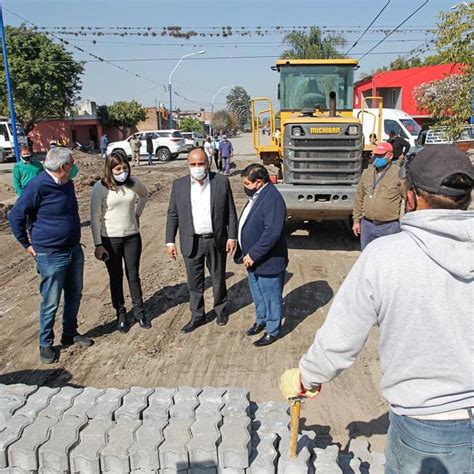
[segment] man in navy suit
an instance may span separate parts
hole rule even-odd
[[[288,251],[284,227],[287,214],[286,206],[281,195],[271,182],[268,172],[265,167],[259,164],[252,164],[243,169],[242,176],[245,194],[250,198],[240,217],[238,233],[238,247],[235,258],[237,263],[242,263],[247,267],[249,285],[255,306],[256,314],[255,324],[246,332],[249,337],[266,330],[263,336],[253,343],[259,347],[269,345],[277,340],[281,327],[282,305],[282,294],[285,272],[288,262]]]

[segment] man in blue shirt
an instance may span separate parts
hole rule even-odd
[[[37,271],[41,278],[40,289],[42,300],[40,307],[40,331],[39,335],[40,361],[47,364],[52,363],[56,360],[56,354],[53,348],[54,336],[53,327],[62,292],[64,300],[63,309],[63,329],[61,344],[67,346],[75,343],[85,347],[92,345],[93,340],[77,333],[77,316],[82,295],[83,279],[84,255],[80,244],[81,230],[78,206],[73,183],[69,178],[74,164],[72,151],[57,146],[49,151],[44,164],[45,170],[29,182],[10,213],[8,217],[13,232],[16,238],[29,254],[36,260]],[[27,231],[27,222],[31,225],[30,236]]]
[[[107,135],[104,133],[100,138],[100,144],[101,158],[105,158],[107,157],[107,153],[108,139]]]
[[[230,174],[230,166],[231,160],[233,156],[233,148],[232,143],[228,140],[226,135],[223,135],[221,141],[219,145],[219,154],[222,161],[222,165],[224,172],[223,174],[229,176]]]

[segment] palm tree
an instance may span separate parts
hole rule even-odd
[[[290,45],[290,49],[283,52],[281,56],[282,59],[324,59],[337,58],[345,56],[337,50],[340,47],[344,47],[347,43],[345,37],[339,34],[331,34],[323,36],[319,27],[312,26],[307,33],[303,31],[294,31],[287,34],[283,39],[283,43]]]

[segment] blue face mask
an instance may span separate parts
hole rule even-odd
[[[388,163],[388,160],[384,157],[377,157],[373,159],[373,164],[375,168],[381,168],[385,167]]]

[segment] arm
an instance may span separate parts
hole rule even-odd
[[[135,212],[137,217],[140,217],[146,204],[148,197],[148,192],[146,188],[141,181],[136,178],[134,178],[134,191],[137,193],[138,197],[138,201],[136,205],[136,209]]]
[[[269,206],[267,205],[263,211],[264,223],[264,229],[258,241],[249,249],[248,254],[252,261],[255,262],[262,258],[270,251],[280,238],[283,231],[287,213],[283,198],[272,201]]]
[[[405,156],[406,156],[410,149],[410,143],[406,140],[404,138],[403,142],[402,155]]]
[[[96,246],[101,245],[102,241],[101,232],[101,223],[103,219],[102,200],[102,190],[103,186],[98,181],[94,186],[91,193],[90,206],[90,214],[91,228],[94,244]]]
[[[25,189],[21,196],[18,199],[13,208],[8,215],[8,219],[13,233],[15,237],[22,246],[27,250],[31,245],[27,231],[27,216],[34,214],[38,207],[39,203],[39,197],[37,187],[29,185]]]
[[[20,197],[22,193],[22,189],[20,179],[21,178],[20,174],[21,174],[20,170],[18,166],[14,166],[13,171],[13,176],[12,183],[16,193]]]
[[[363,216],[363,204],[364,192],[363,179],[365,175],[365,171],[364,171],[359,181],[356,193],[354,200],[353,217],[353,222],[359,224]]]
[[[228,238],[233,240],[237,240],[238,234],[238,220],[234,201],[233,196],[232,190],[229,179],[226,179],[226,184],[228,196]]]
[[[372,327],[377,324],[377,319],[380,303],[377,298],[379,292],[377,288],[378,276],[376,270],[369,262],[376,255],[369,251],[363,253],[350,272],[335,297],[324,324],[317,332],[313,344],[301,359],[299,364],[302,380],[304,387],[309,388],[331,381],[345,369],[352,365],[356,357],[365,344]]]
[[[176,183],[174,183],[171,192],[169,205],[167,213],[166,234],[166,244],[175,244],[176,233],[177,233],[179,223],[179,219],[176,198]]]

